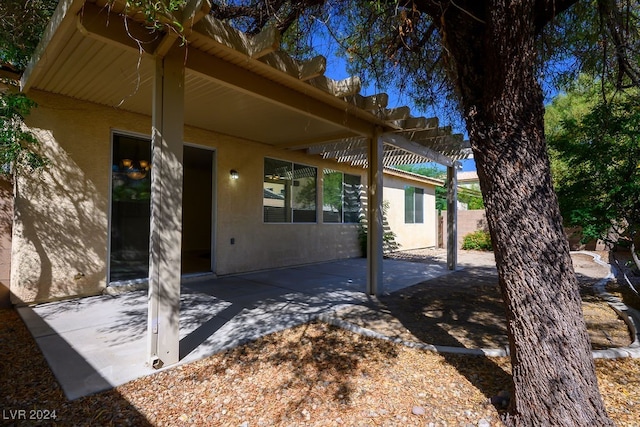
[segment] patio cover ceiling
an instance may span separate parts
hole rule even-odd
[[[447,166],[470,155],[469,144],[459,135],[453,135],[450,128],[440,127],[437,118],[412,117],[408,107],[387,108],[388,95],[360,96],[360,80],[354,77],[340,81],[325,77],[326,58],[317,57],[305,62],[299,62],[279,50],[279,33],[270,27],[252,38],[215,19],[208,13],[210,6],[207,0],[191,0],[178,20],[182,21],[186,33],[185,65],[185,124],[290,150],[300,150],[366,168],[368,140],[374,135],[382,135],[384,143],[384,166],[435,161]],[[32,61],[22,77],[23,90],[42,90],[150,116],[152,112],[152,96],[156,57],[165,55],[172,46],[182,43],[174,33],[149,32],[136,14],[125,10],[123,4],[108,5],[108,0],[61,0],[50,25]]]

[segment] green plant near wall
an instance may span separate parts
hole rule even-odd
[[[490,232],[483,230],[478,230],[464,236],[463,240],[462,249],[467,250],[493,251],[491,240]]]
[[[400,244],[396,240],[396,234],[391,229],[387,220],[387,213],[390,207],[390,202],[385,200],[383,203],[383,253],[385,254],[396,251],[400,248]],[[359,242],[363,256],[367,256],[368,226],[365,213],[360,213],[359,234]]]
[[[10,89],[0,93],[0,157],[1,173],[9,174],[12,167],[23,167],[32,171],[41,168],[47,163],[46,159],[35,151],[39,143],[34,134],[24,125],[24,119],[37,104],[22,93],[12,92]]]
[[[183,9],[187,2],[186,0],[168,0],[160,1],[138,0],[125,0],[125,9],[142,14],[147,26],[150,30],[157,31],[165,30],[174,31],[182,37],[184,29],[182,23],[177,20],[174,13]],[[113,4],[118,0],[110,0],[109,3]]]

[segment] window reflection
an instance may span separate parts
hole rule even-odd
[[[281,223],[294,222],[304,222],[311,223],[316,222],[316,204],[317,194],[316,190],[317,180],[317,168],[265,157],[264,166],[263,203],[264,221]]]
[[[110,282],[144,278],[148,278],[149,256],[150,205],[151,183],[150,171],[151,167],[151,145],[149,140],[121,135],[114,135],[113,143],[111,195]]]
[[[360,204],[361,182],[360,176],[345,174],[341,172],[329,169],[325,169],[323,176],[323,221],[327,223],[359,223],[361,206]]]

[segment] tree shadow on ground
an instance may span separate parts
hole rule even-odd
[[[507,331],[504,312],[504,307],[498,286],[495,271],[488,268],[474,268],[453,273],[442,278],[427,281],[380,298],[383,309],[397,319],[417,338],[423,342],[445,346],[460,346],[468,348],[504,348],[508,346]]]
[[[507,349],[509,345],[504,304],[499,287],[497,273],[494,266],[469,266],[442,278],[436,278],[382,297],[379,305],[371,307],[374,312],[368,311],[371,316],[399,322],[401,326],[396,328],[399,332],[394,338],[425,343],[440,346],[472,349],[485,348],[498,348]],[[590,255],[583,254],[572,254],[583,301],[583,308],[594,350],[629,345],[626,327],[610,308],[598,297],[593,288],[607,273],[607,268],[595,263]],[[443,353],[444,358],[489,398],[511,387],[511,378],[508,359]],[[415,262],[426,262],[416,256]],[[360,324],[366,324],[367,319],[360,319]]]
[[[498,287],[498,280],[495,268],[474,267],[448,274],[445,281],[441,278],[433,279],[380,298],[383,310],[400,321],[403,327],[421,342],[446,347],[469,348],[508,348],[508,341],[504,316],[504,308]],[[501,392],[511,390],[512,378],[510,373],[493,359],[487,356],[459,354],[444,352],[440,354],[490,400]],[[493,401],[498,410],[506,409],[502,402]],[[462,304],[451,304],[457,300]]]
[[[354,382],[360,376],[369,376],[366,366],[371,366],[371,362],[378,364],[389,365],[398,357],[397,346],[389,342],[381,341],[355,334],[347,342],[343,330],[319,321],[310,321],[284,334],[271,334],[224,352],[224,360],[235,366],[239,365],[248,370],[277,366],[284,375],[276,377],[268,384],[259,384],[265,389],[261,392],[273,400],[282,401],[277,410],[277,424],[287,424],[293,422],[289,417],[315,405],[327,404],[316,400],[316,394],[332,395],[332,402],[327,403],[336,406],[349,405],[358,391]],[[203,381],[210,377],[227,374],[227,364],[217,364],[201,370],[196,381]],[[314,393],[320,389],[323,393]],[[251,371],[244,374],[251,375]]]
[[[20,426],[43,425],[132,425],[144,427],[151,426],[145,416],[140,413],[133,404],[126,399],[115,389],[71,401],[67,399],[32,337],[14,309],[0,309],[0,343],[2,343],[3,355],[0,361],[0,390],[4,390],[0,396],[0,405],[3,409],[3,417],[12,425]]]

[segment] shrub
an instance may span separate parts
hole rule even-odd
[[[463,241],[462,249],[467,250],[474,250],[491,251],[492,247],[490,233],[484,230],[479,230],[472,233],[470,233],[464,236]]]

